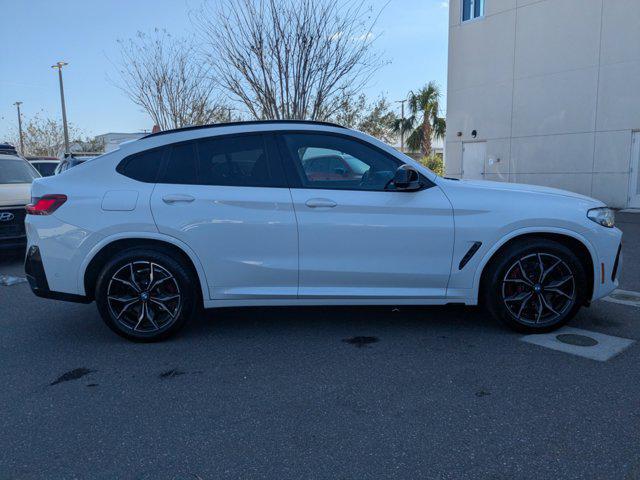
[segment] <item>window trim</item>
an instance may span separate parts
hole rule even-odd
[[[279,151],[287,180],[291,189],[319,190],[342,191],[354,191],[368,193],[414,193],[434,187],[435,183],[428,178],[423,173],[419,172],[421,184],[421,188],[417,190],[368,190],[357,188],[331,188],[324,186],[305,186],[303,183],[297,168],[295,164],[296,160],[291,156],[285,142],[284,135],[289,134],[305,134],[329,136],[336,137],[357,142],[380,153],[390,158],[397,164],[397,168],[405,164],[398,158],[375,145],[365,141],[357,137],[336,132],[288,129],[290,130],[279,130],[271,132],[275,138]]]
[[[467,23],[479,20],[485,18],[485,0],[470,0],[470,13],[471,15],[469,19],[465,20],[464,17],[464,6],[465,0],[460,0],[460,6],[461,4],[460,13],[460,23]],[[482,10],[481,15],[475,16],[475,5],[478,1],[481,5]]]

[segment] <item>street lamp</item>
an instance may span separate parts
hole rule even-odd
[[[404,153],[404,124],[405,116],[404,105],[407,100],[401,100],[395,102],[401,104],[401,122],[400,126],[401,142],[401,147],[400,151]]]
[[[64,135],[65,149],[65,154],[69,154],[69,143],[68,128],[67,123],[65,102],[63,85],[62,72],[62,68],[69,63],[60,61],[54,65],[50,68],[58,69],[59,77],[59,83],[61,100],[62,114]]]
[[[24,146],[23,136],[22,125],[21,116],[20,105],[24,102],[18,101],[17,101],[13,104],[17,107],[18,123],[19,130],[20,152],[23,157],[25,155]]]

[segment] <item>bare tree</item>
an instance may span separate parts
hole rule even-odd
[[[115,82],[135,104],[143,108],[162,130],[187,126],[213,123],[224,120],[228,114],[223,108],[214,101],[214,86],[210,76],[210,67],[197,60],[197,53],[193,44],[184,39],[176,39],[165,31],[156,29],[150,36],[139,31],[135,38],[119,42],[121,59],[117,65],[119,77]]]
[[[25,122],[23,128],[23,136],[25,152],[20,152],[25,155],[40,156],[57,156],[63,147],[64,143],[64,134],[62,122],[59,120],[43,117],[38,113]],[[72,124],[68,124],[69,134],[71,138],[79,138],[81,132]],[[18,132],[15,132],[14,137],[18,140]]]
[[[302,119],[325,120],[334,115],[346,98],[352,98],[367,84],[375,70],[384,63],[372,48],[375,38],[372,31],[378,17],[362,0],[217,0],[214,5],[205,3],[194,19],[202,38],[205,58],[217,83],[233,100],[241,102],[255,119]]]
[[[369,103],[365,95],[361,94],[350,99],[344,99],[337,111],[331,118],[331,120],[346,127],[359,130],[387,143],[394,143],[397,137],[394,127],[397,118],[391,107],[387,99],[383,96],[378,97],[374,102]]]

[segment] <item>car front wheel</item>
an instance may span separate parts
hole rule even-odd
[[[163,252],[149,249],[131,249],[116,255],[103,268],[96,285],[96,301],[100,314],[107,325],[117,334],[134,341],[149,342],[161,340],[175,334],[193,314],[196,297],[194,293],[194,282],[188,269],[183,263]]]
[[[515,330],[530,333],[540,333],[552,331],[564,325],[575,315],[585,301],[587,280],[584,268],[577,256],[567,247],[555,241],[543,239],[517,241],[505,250],[490,265],[488,275],[484,283],[483,295],[485,305],[493,316]]]

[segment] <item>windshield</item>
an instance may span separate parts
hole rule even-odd
[[[0,161],[0,184],[8,184],[31,183],[33,179],[39,176],[35,170],[25,161],[20,159],[14,160],[4,160]]]

